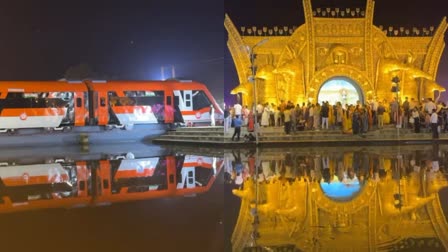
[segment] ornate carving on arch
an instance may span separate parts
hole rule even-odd
[[[338,44],[335,44],[330,50],[331,62],[334,64],[347,64],[348,62],[349,54],[349,50],[342,45]]]
[[[320,187],[318,183],[312,185],[311,191],[314,195],[313,199],[318,207],[328,212],[351,214],[358,212],[361,209],[369,206],[369,204],[371,197],[375,196],[376,188],[376,182],[368,181],[370,182],[366,183],[359,193],[355,198],[347,202],[343,202],[335,201],[326,196]]]
[[[380,57],[384,57],[388,58],[393,57],[391,58],[396,58],[398,57],[396,52],[394,48],[391,44],[387,37],[379,28],[375,27],[374,27],[372,32],[373,36],[372,43],[377,56]]]
[[[448,27],[448,24],[446,20],[446,17],[444,17],[436,31],[431,43],[428,49],[427,56],[424,61],[423,70],[431,74],[434,78],[436,77],[438,65],[443,52],[443,50],[445,46],[444,37],[445,39],[445,33]]]
[[[288,40],[286,44],[286,45],[282,51],[278,60],[278,64],[276,65],[280,65],[282,64],[286,61],[296,58],[300,58],[303,62],[301,55],[304,54],[304,50],[307,45],[306,36],[306,27],[303,25],[298,28],[295,31]]]
[[[278,61],[275,65],[275,68],[272,72],[275,78],[271,78],[271,86],[275,85],[270,89],[275,91],[278,103],[281,99],[286,100],[291,100],[295,102],[304,99],[304,95],[307,92],[305,84],[305,64],[302,55],[306,54],[305,49],[307,45],[306,36],[306,26],[301,26],[295,31],[286,44],[280,56]]]

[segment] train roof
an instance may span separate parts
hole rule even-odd
[[[111,86],[121,89],[138,88],[146,88],[149,84],[155,88],[165,89],[166,88],[179,88],[183,87],[194,88],[200,88],[202,89],[207,87],[203,84],[198,82],[190,81],[186,82],[173,80],[168,81],[142,80],[115,80],[111,81],[86,81],[93,89],[98,90],[106,89],[109,90]]]
[[[55,92],[72,91],[87,91],[87,87],[83,83],[79,82],[73,83],[65,81],[0,81],[0,92],[6,92],[10,91],[19,92],[47,92],[51,91]]]

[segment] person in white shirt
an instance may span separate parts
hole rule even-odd
[[[428,99],[424,106],[425,112],[428,112],[426,113],[431,114],[433,110],[433,109],[437,109],[437,107],[435,103],[433,102],[431,98],[428,98]]]
[[[237,103],[235,104],[234,105],[234,115],[237,116],[237,115],[241,117],[240,118],[242,118],[241,116],[242,114],[242,108],[241,104]]]
[[[438,129],[438,116],[436,112],[436,111],[435,107],[432,111],[432,113],[430,119],[431,127],[432,131],[432,135],[433,139],[435,139],[439,138]]]

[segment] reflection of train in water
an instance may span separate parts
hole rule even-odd
[[[223,164],[222,158],[186,155],[167,156],[144,158],[134,158],[128,154],[128,158],[122,158],[82,161],[58,160],[54,163],[46,164],[18,165],[11,165],[7,163],[0,163],[0,212],[9,212],[48,208],[69,208],[94,205],[102,205],[117,202],[176,196],[189,196],[208,191],[219,173]]]
[[[115,127],[129,129],[138,124],[164,123],[168,124],[189,122],[196,123],[210,123],[210,105],[214,106],[218,120],[222,119],[222,111],[205,85],[197,82],[186,82],[173,80],[175,81],[83,81],[76,82],[54,81],[0,81],[0,132],[13,132],[18,129],[31,128],[42,128],[48,130],[63,130],[81,126],[102,126],[108,129]]]

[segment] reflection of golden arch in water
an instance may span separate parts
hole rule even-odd
[[[332,79],[340,77],[349,79],[350,84],[354,85],[355,89],[359,90],[361,93],[359,94],[361,101],[370,98],[369,95],[374,93],[373,85],[370,82],[366,75],[359,71],[358,69],[348,65],[333,65],[327,67],[316,73],[314,77],[310,82],[310,92],[307,98],[311,98],[317,101],[318,93],[325,84]]]
[[[307,213],[285,223],[281,216],[264,218],[259,227],[260,237],[257,244],[264,246],[270,246],[292,244],[304,251],[341,251],[363,251],[390,250],[394,245],[409,237],[435,239],[441,246],[448,247],[448,227],[437,192],[429,198],[422,198],[422,202],[417,205],[414,210],[407,209],[402,212],[384,205],[384,200],[389,200],[387,197],[394,193],[395,189],[384,185],[380,186],[381,182],[368,181],[364,188],[352,202],[336,202],[328,198],[324,194],[317,182],[306,182],[306,189],[301,197],[300,202],[306,202],[306,204],[300,203],[302,207],[306,208]],[[241,251],[250,244],[253,227],[253,216],[251,212],[251,202],[255,192],[246,188],[254,188],[254,183],[250,180],[244,185],[246,189],[235,194],[241,197],[242,201],[238,218],[232,237],[233,251]],[[411,220],[409,216],[413,211],[424,215],[424,220]],[[275,226],[269,226],[269,220],[275,220]],[[403,179],[400,183],[406,189],[406,183]],[[318,248],[313,242],[316,238],[318,242]],[[443,187],[448,186],[445,178]]]

